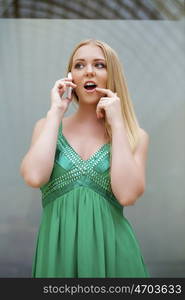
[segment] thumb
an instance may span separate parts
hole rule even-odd
[[[96,112],[98,120],[99,118],[103,118],[104,116],[104,112],[103,108],[99,107],[97,107]]]

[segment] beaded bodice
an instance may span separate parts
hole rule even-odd
[[[83,160],[68,142],[62,133],[62,125],[59,130],[54,165],[51,176],[49,182],[41,187],[42,197],[42,201],[43,207],[48,203],[54,200],[60,196],[80,186],[89,188],[93,190],[102,196],[116,206],[120,208],[123,208],[119,203],[113,194],[111,189],[110,178],[110,156],[111,146],[109,143],[105,144],[99,149],[87,160]]]

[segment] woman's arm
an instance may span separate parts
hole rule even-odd
[[[21,165],[20,171],[25,181],[28,185],[36,188],[48,182],[51,174],[54,162],[59,125],[60,126],[61,119],[57,113],[53,110],[49,110],[46,117],[38,121],[35,126],[33,133],[32,140],[30,148],[28,152],[23,159]]]
[[[112,135],[112,148],[111,173],[111,184],[112,190],[115,196],[121,205],[126,206],[134,204],[137,198],[143,194],[145,189],[145,168],[147,156],[147,152],[149,140],[149,136],[144,130],[140,128],[140,139],[134,154],[132,153],[131,149],[130,144],[127,137],[126,129],[121,109],[121,101],[117,94],[108,89],[96,88],[96,92],[97,91],[109,97],[101,97],[96,109],[97,117],[99,118],[103,117],[101,110],[103,109],[105,111],[107,120],[111,127]]]
[[[40,120],[36,123],[33,134],[30,148],[28,152],[23,159],[20,168],[20,172],[23,177],[25,181],[29,186],[37,188],[48,182],[52,171],[54,162],[58,132],[59,127],[64,114],[68,107],[72,99],[65,98],[61,100],[61,96],[63,95],[66,90],[67,86],[74,88],[77,86],[72,83],[72,79],[65,78],[57,81],[51,91],[51,107],[47,114],[46,118]]]
[[[133,205],[139,196],[143,194],[145,190],[145,170],[146,166],[147,152],[149,140],[149,136],[144,130],[140,128],[140,141],[133,155],[128,140],[123,122],[115,124],[112,127],[112,150],[111,173],[111,186],[114,194],[120,203],[120,204],[124,206]]]

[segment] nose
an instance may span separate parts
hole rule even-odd
[[[90,76],[95,75],[95,71],[93,66],[90,64],[88,64],[86,68],[86,74],[88,75],[92,75]]]

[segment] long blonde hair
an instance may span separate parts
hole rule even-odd
[[[109,89],[115,93],[117,93],[117,96],[120,98],[122,114],[130,146],[131,146],[131,151],[134,152],[137,145],[139,141],[139,124],[136,116],[134,110],[129,94],[125,76],[124,77],[123,69],[120,62],[117,53],[109,45],[104,42],[97,40],[91,39],[87,39],[77,44],[72,53],[70,57],[69,62],[67,68],[67,72],[71,71],[73,61],[73,57],[77,50],[81,47],[88,44],[93,44],[99,46],[102,50],[105,57],[106,64],[107,68],[107,89]],[[111,128],[105,118],[105,129],[111,142],[112,138]],[[78,103],[78,97],[74,92],[73,96],[75,103]]]

